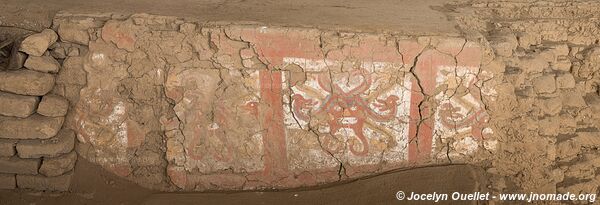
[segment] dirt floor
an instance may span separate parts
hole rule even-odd
[[[76,166],[70,192],[64,193],[51,193],[26,190],[0,190],[0,205],[37,204],[51,205],[66,204],[145,204],[153,205],[164,204],[194,204],[198,205],[207,204],[279,204],[283,202],[290,205],[297,204],[405,204],[395,198],[396,191],[413,191],[417,193],[450,193],[456,191],[463,193],[469,193],[475,191],[479,185],[485,183],[481,175],[482,171],[467,165],[457,165],[422,168],[395,172],[342,184],[331,185],[327,187],[314,187],[294,190],[254,192],[208,193],[162,193],[145,189],[105,171],[100,167],[83,160],[79,160]],[[438,204],[462,204],[455,201],[446,201]],[[473,202],[464,202],[465,205]]]
[[[323,29],[338,29],[357,30],[370,32],[385,31],[396,32],[408,34],[429,34],[434,33],[457,34],[456,24],[448,20],[444,14],[433,9],[442,7],[446,0],[354,0],[350,1],[340,0],[304,0],[300,1],[288,0],[171,0],[167,1],[159,0],[75,0],[3,0],[0,9],[0,27],[14,26],[39,31],[50,26],[52,17],[57,11],[80,12],[120,12],[124,14],[135,13],[145,13],[192,18],[205,21],[244,22],[257,22],[272,25],[317,27]]]

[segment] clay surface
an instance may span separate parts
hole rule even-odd
[[[256,0],[238,1],[216,0],[178,0],[172,1],[148,0],[124,1],[110,0],[98,1],[36,0],[24,2],[17,0],[5,0],[3,11],[7,14],[0,17],[0,23],[4,26],[19,27],[38,32],[52,25],[52,18],[58,11],[67,11],[73,13],[85,13],[114,12],[120,15],[130,15],[136,13],[147,13],[156,15],[175,16],[190,18],[205,22],[221,22],[225,23],[236,22],[244,24],[253,24],[300,27],[317,27],[328,30],[346,30],[372,32],[398,32],[408,34],[447,34],[458,35],[459,31],[455,29],[456,24],[448,20],[445,15],[431,8],[440,7],[449,2],[442,0],[381,0],[376,3],[370,1],[360,0],[347,1],[343,0],[331,0],[327,1],[313,0],[291,1]],[[87,42],[86,38],[81,35],[69,35],[70,42]]]

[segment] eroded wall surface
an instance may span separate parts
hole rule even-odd
[[[597,193],[600,186],[598,172],[599,122],[598,118],[600,77],[598,70],[599,39],[598,16],[599,3],[595,1],[521,1],[513,0],[500,2],[486,1],[475,1],[465,4],[451,6],[451,17],[457,21],[467,36],[486,39],[494,52],[494,65],[489,69],[502,71],[495,74],[498,81],[496,106],[490,106],[488,110],[492,117],[489,123],[495,126],[494,132],[499,145],[489,165],[485,166],[492,177],[490,186],[498,192],[547,193]]]
[[[494,128],[489,125],[488,105],[496,101],[494,73],[483,68],[492,60],[490,48],[480,40],[437,36],[407,36],[329,31],[306,28],[269,27],[257,25],[225,25],[196,23],[176,18],[141,14],[132,16],[96,15],[77,15],[62,13],[55,18],[53,29],[57,30],[61,41],[52,54],[65,59],[54,91],[67,97],[73,108],[67,117],[66,124],[77,133],[79,155],[117,174],[147,187],[163,190],[224,190],[290,188],[316,185],[381,173],[389,170],[434,164],[465,163],[486,163],[497,147]],[[83,55],[69,56],[64,53],[75,47]]]

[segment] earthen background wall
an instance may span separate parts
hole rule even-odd
[[[494,60],[501,71],[497,76],[504,82],[496,87],[498,92],[497,108],[493,111],[496,121],[492,123],[501,129],[495,129],[500,146],[492,159],[488,172],[492,173],[495,179],[491,186],[499,191],[510,190],[541,193],[598,193],[598,179],[596,167],[598,140],[598,120],[595,114],[598,110],[598,36],[597,15],[598,3],[594,1],[563,2],[559,1],[519,1],[497,2],[474,1],[467,5],[455,5],[451,7],[456,11],[452,16],[459,24],[466,35],[487,39],[496,54]]]
[[[161,190],[226,190],[288,188],[316,185],[418,166],[465,163],[483,167],[489,173],[491,189],[498,192],[577,193],[597,193],[596,165],[598,124],[596,117],[598,92],[598,31],[593,12],[599,6],[594,2],[545,2],[517,1],[494,3],[473,1],[468,3],[452,4],[443,9],[459,26],[463,36],[409,36],[391,33],[340,32],[314,29],[201,23],[178,18],[140,14],[125,16],[106,14],[58,14],[52,28],[61,37],[49,53],[62,62],[53,93],[67,97],[71,106],[64,125],[77,133],[79,155],[143,186]],[[75,49],[79,54],[68,54]]]

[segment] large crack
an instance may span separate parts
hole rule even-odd
[[[414,59],[413,63],[409,69],[409,71],[415,79],[417,83],[419,90],[423,96],[423,98],[419,103],[417,107],[418,107],[419,120],[417,121],[415,135],[413,139],[408,142],[409,144],[414,142],[416,144],[417,150],[419,146],[419,142],[418,138],[420,133],[420,128],[425,119],[424,119],[422,111],[423,110],[424,102],[426,101],[427,97],[425,90],[422,84],[420,79],[416,73],[415,72],[420,56],[427,50],[429,46],[425,46],[414,58]]]

